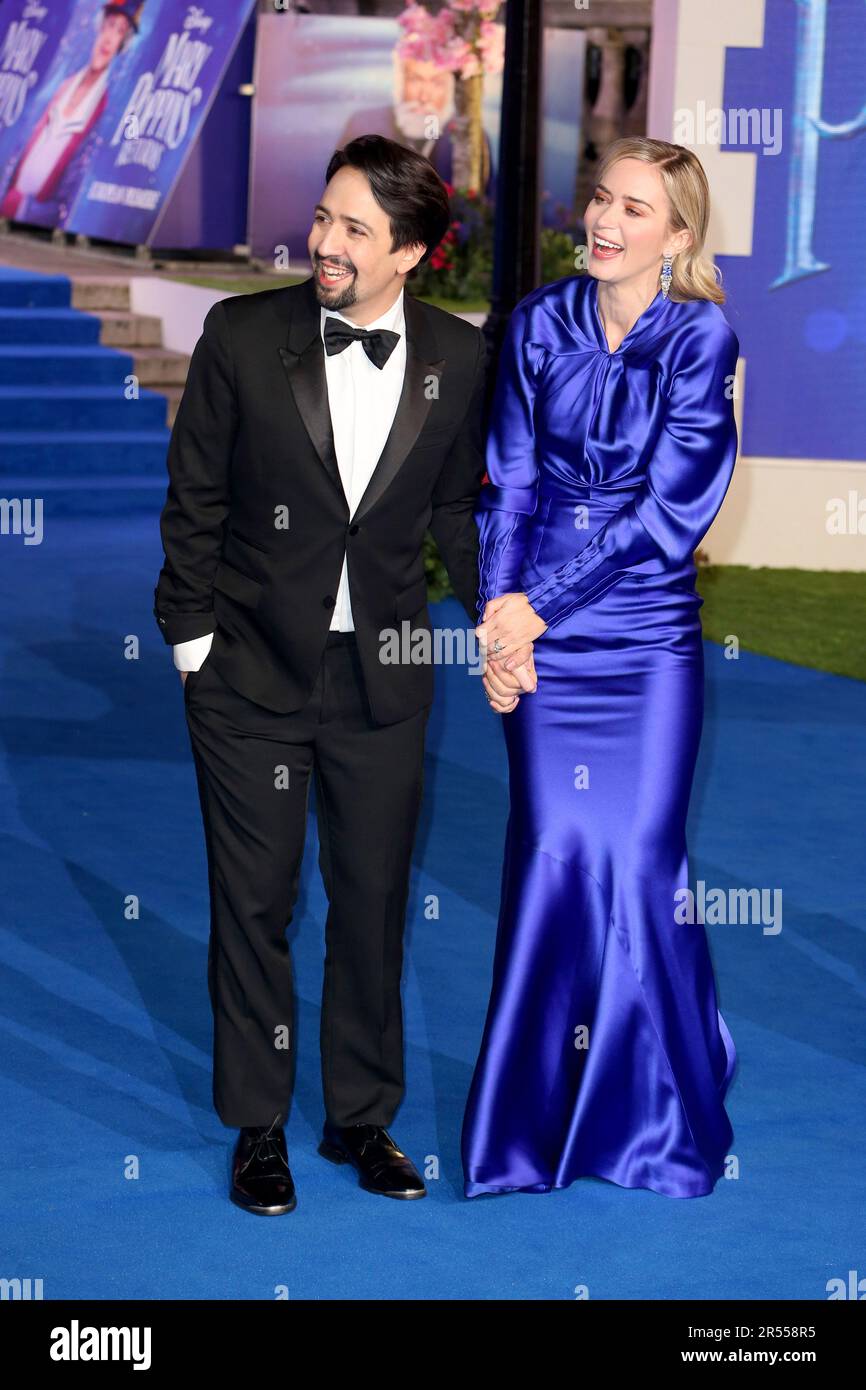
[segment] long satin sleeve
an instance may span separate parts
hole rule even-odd
[[[527,317],[526,310],[519,304],[510,317],[499,359],[489,433],[486,448],[486,468],[489,482],[481,488],[475,513],[479,532],[479,619],[489,598],[520,589],[519,579],[528,527],[537,505],[538,475],[533,414],[535,391],[535,366],[524,343]]]
[[[601,528],[577,555],[526,591],[527,600],[551,628],[581,606],[591,603],[637,565],[656,559],[674,565],[685,563],[703,538],[721,506],[733,472],[738,444],[730,387],[739,353],[739,340],[725,320],[716,320],[688,339],[688,349],[672,375],[668,403],[660,435],[637,494]]]

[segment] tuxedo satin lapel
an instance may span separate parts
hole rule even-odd
[[[359,503],[353,520],[360,520],[380,498],[399,470],[413,446],[426,420],[431,404],[431,378],[436,378],[437,386],[445,365],[446,358],[437,358],[438,344],[422,306],[408,294],[404,294],[404,313],[406,329],[406,365],[402,390],[390,433],[367,487]]]
[[[320,460],[342,499],[346,502],[336,455],[329,408],[324,353],[320,324],[320,307],[315,295],[314,282],[312,277],[303,284],[304,295],[298,299],[293,309],[286,347],[280,346],[279,351],[297,408]]]

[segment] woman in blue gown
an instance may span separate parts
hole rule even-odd
[[[499,366],[487,458],[488,480],[479,500],[481,634],[492,659],[485,685],[504,723],[511,799],[491,997],[462,1130],[465,1193],[546,1192],[588,1175],[674,1197],[705,1196],[722,1174],[733,1134],[723,1103],[736,1061],[733,1041],[720,1013],[705,928],[682,909],[688,874],[685,830],[703,715],[703,648],[693,553],[721,506],[738,452],[732,388],[740,344],[718,305],[725,299],[702,249],[710,211],[704,170],[692,152],[662,142],[628,138],[607,151],[586,216],[589,273],[546,285],[527,296],[512,314]],[[538,687],[513,697],[507,662],[522,663],[531,650]]]

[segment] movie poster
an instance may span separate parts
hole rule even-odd
[[[3,192],[0,213],[20,221],[132,244],[146,243],[154,232],[181,169],[192,148],[240,36],[252,12],[256,0],[205,0],[197,5],[176,0],[76,0],[44,86],[44,97],[34,125],[20,136],[17,156]]]

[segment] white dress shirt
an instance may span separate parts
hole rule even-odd
[[[389,435],[402,391],[406,361],[406,346],[403,288],[393,304],[381,317],[368,324],[356,325],[344,315],[321,307],[320,330],[324,343],[324,327],[328,316],[334,316],[352,326],[370,330],[381,328],[397,332],[401,338],[380,370],[368,358],[360,341],[353,342],[339,353],[324,356],[328,400],[339,472],[351,517],[362,498]],[[181,671],[199,670],[209,652],[213,637],[213,633],[173,645],[174,665]],[[345,553],[330,630],[354,631],[350,599],[347,558]]]

